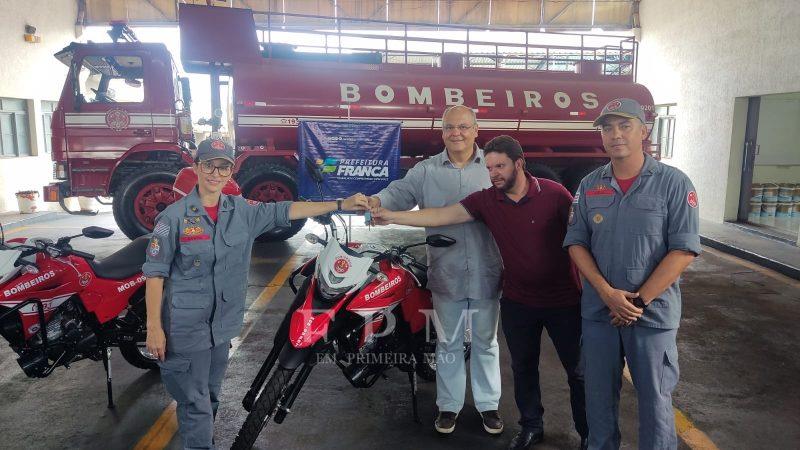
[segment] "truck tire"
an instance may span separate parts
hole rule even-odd
[[[297,177],[295,171],[288,167],[271,163],[260,163],[242,171],[237,175],[236,180],[241,189],[244,198],[262,202],[296,201],[298,197]],[[256,240],[262,242],[283,241],[295,235],[305,226],[306,219],[292,221],[289,227],[273,229],[260,235]]]
[[[152,231],[156,216],[168,206],[176,200],[172,188],[176,176],[177,168],[173,166],[164,165],[162,166],[148,167],[133,173],[122,180],[114,193],[113,206],[114,216],[118,225],[124,234],[132,240]]]
[[[564,186],[574,195],[579,187],[580,183],[584,177],[601,165],[595,165],[593,166],[577,166],[568,168],[564,173]]]
[[[556,182],[561,183],[561,179],[555,171],[550,167],[546,165],[538,163],[527,162],[526,166],[528,172],[535,177],[548,179]]]

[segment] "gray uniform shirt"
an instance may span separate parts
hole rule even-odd
[[[162,325],[166,335],[168,352],[187,352],[204,350],[227,342],[239,334],[243,321],[248,272],[253,241],[257,236],[274,227],[289,226],[288,212],[291,202],[268,203],[251,202],[239,196],[221,195],[217,223],[213,223],[203,207],[196,188],[189,195],[169,206],[158,215],[143,267],[144,276],[165,278],[164,298],[162,302]]]
[[[502,267],[500,256],[493,238],[482,222],[475,221],[462,224],[426,228],[426,235],[443,234],[456,239],[456,244],[443,248],[427,247],[428,273],[428,287],[438,300],[453,301],[466,298],[481,299],[499,299]],[[410,210],[417,204],[421,208],[444,207],[457,203],[472,193],[491,186],[489,175],[483,163],[483,151],[476,147],[475,156],[464,168],[459,169],[452,164],[446,151],[416,164],[403,179],[397,180],[376,195],[381,201],[381,206],[391,210]]]
[[[644,165],[638,178],[624,196],[613,174],[610,163],[587,175],[582,181],[572,206],[564,247],[581,244],[591,252],[601,273],[611,286],[631,292],[637,291],[670,250],[684,250],[700,255],[698,199],[695,189],[688,177],[678,169],[661,163],[646,154]],[[675,281],[647,307],[636,325],[668,329],[678,328],[681,314],[681,301],[679,281]],[[591,284],[583,280],[582,317],[593,321],[610,321],[609,310]]]

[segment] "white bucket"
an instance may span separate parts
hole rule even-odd
[[[16,196],[20,213],[25,214],[35,213],[38,208],[38,203],[39,191],[22,191],[16,193]]]
[[[770,202],[777,202],[778,198],[779,186],[773,183],[767,183],[763,185],[763,200],[765,203]]]
[[[775,217],[777,208],[777,202],[763,202],[761,210],[761,217]]]
[[[783,183],[779,185],[778,197],[776,201],[785,203],[793,201],[793,194],[795,185],[790,183]]]
[[[763,200],[763,192],[765,188],[760,184],[755,183],[751,185],[751,199],[750,197],[751,206],[756,200],[760,204]]]

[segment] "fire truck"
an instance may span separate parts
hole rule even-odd
[[[429,25],[283,14],[180,3],[181,64],[186,72],[209,75],[212,117],[197,121],[219,131],[223,123],[221,85],[232,89],[229,127],[237,154],[234,177],[246,198],[267,202],[297,199],[297,126],[300,120],[368,121],[401,121],[401,166],[407,169],[419,160],[442,151],[441,115],[449,105],[470,105],[478,114],[479,145],[500,134],[509,134],[521,142],[529,168],[535,175],[557,179],[573,192],[584,175],[608,160],[592,121],[607,102],[618,97],[634,98],[642,104],[649,126],[654,119],[653,99],[645,87],[635,82],[637,42],[631,37],[617,37],[615,44],[590,43],[591,36],[564,35],[560,38],[578,40],[576,44],[551,43],[536,44],[537,31],[490,30],[502,40],[487,41],[487,32],[460,26],[435,26],[438,33],[418,33]],[[172,187],[177,171],[191,164],[194,139],[190,88],[164,44],[139,42],[127,27],[117,25],[111,30],[112,43],[72,43],[54,56],[70,68],[51,124],[55,182],[45,187],[45,200],[59,202],[70,196],[113,196],[113,214],[120,229],[131,239],[151,231],[157,214],[176,199]],[[259,240],[284,240],[304,226],[299,220],[290,227],[262,235]],[[299,27],[291,24],[329,20],[325,27]],[[391,32],[374,34],[381,26]]]

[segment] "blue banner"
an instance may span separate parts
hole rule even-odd
[[[319,192],[313,178],[308,174],[304,158],[310,158],[321,173],[324,181],[322,187],[325,200],[344,198],[358,192],[370,195],[378,192],[399,176],[400,142],[400,122],[366,122],[316,121],[300,120],[298,128],[299,158],[299,196],[306,199],[320,200]]]

